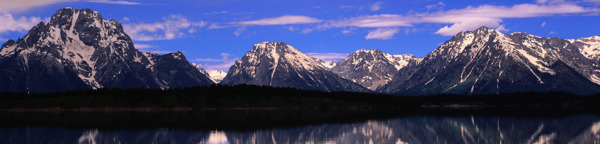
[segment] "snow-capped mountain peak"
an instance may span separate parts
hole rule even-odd
[[[593,37],[581,38],[576,40],[570,39],[572,40],[568,40],[575,45],[580,49],[581,54],[583,54],[586,58],[591,59],[598,61],[600,61],[600,36],[591,36]]]
[[[414,94],[420,95],[446,93],[473,94],[532,91],[562,91],[587,94],[594,92],[586,89],[595,89],[600,83],[600,72],[595,63],[580,53],[580,49],[586,49],[590,45],[580,42],[580,46],[571,41],[557,38],[546,38],[518,32],[510,34],[505,34],[493,29],[482,27],[474,31],[460,32],[426,56],[416,65],[411,65],[401,69],[394,77],[392,81],[381,90],[392,93],[409,95]],[[577,88],[567,88],[563,86],[557,86],[562,84],[578,85]]]
[[[289,87],[303,89],[330,91],[368,91],[360,86],[349,81],[341,78],[330,71],[315,59],[301,52],[288,44],[281,42],[261,42],[253,46],[253,49],[246,53],[242,59],[236,62],[230,69],[226,77],[221,82],[221,84],[231,85],[240,84],[246,84],[263,85],[279,87]]]
[[[7,74],[3,76],[14,77],[11,81],[7,81],[3,84],[13,85],[1,90],[16,91],[33,91],[40,92],[105,88],[130,88],[134,87],[155,88],[163,88],[192,85],[203,85],[212,83],[207,77],[203,77],[194,72],[187,71],[192,67],[181,53],[168,54],[161,56],[155,54],[143,53],[135,49],[130,37],[124,31],[120,23],[114,20],[109,21],[103,18],[98,12],[87,9],[64,8],[57,11],[48,22],[43,22],[36,25],[22,38],[16,40],[10,40],[3,44],[0,50],[0,63],[5,63],[3,68],[20,67],[19,71],[10,70],[12,75]],[[31,79],[33,73],[47,77],[43,79]],[[189,78],[187,82],[172,82],[184,77]],[[55,83],[50,85],[44,82]],[[168,73],[165,71],[173,71]],[[28,87],[36,87],[31,89]]]
[[[223,79],[227,74],[227,73],[221,70],[209,70],[208,73],[211,79],[216,83],[218,83],[222,81]]]
[[[354,82],[362,85],[372,90],[374,90],[390,81],[395,73],[401,68],[406,66],[410,63],[414,63],[418,62],[418,59],[412,55],[407,54],[405,55],[393,55],[386,53],[382,52],[378,49],[364,50],[366,49],[360,49],[350,55],[338,63],[332,68],[332,72],[336,73],[343,78],[350,80]]]

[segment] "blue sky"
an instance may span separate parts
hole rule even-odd
[[[136,47],[143,51],[162,53],[183,51],[189,61],[200,64],[207,70],[219,69],[227,71],[230,65],[251,49],[253,44],[266,41],[275,42],[285,42],[307,54],[327,60],[338,60],[359,49],[378,49],[391,54],[413,54],[418,57],[426,55],[457,32],[475,29],[482,26],[498,29],[504,33],[523,32],[545,37],[557,37],[571,39],[600,35],[600,0],[541,0],[525,1],[463,0],[441,1],[437,0],[407,1],[401,0],[381,1],[345,0],[203,0],[198,1],[184,0],[147,0],[143,1],[127,0],[0,0],[0,40],[16,39],[23,36],[32,26],[49,18],[60,8],[71,7],[80,9],[87,8],[97,11],[106,19],[114,19],[122,23],[126,31],[132,38]]]

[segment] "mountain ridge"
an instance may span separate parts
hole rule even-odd
[[[48,22],[42,22],[33,27],[24,37],[16,40],[9,40],[3,44],[0,50],[0,68],[3,72],[0,77],[5,82],[0,85],[0,91],[31,92],[45,92],[107,88],[160,88],[179,87],[181,83],[171,85],[163,79],[159,79],[157,74],[162,74],[152,67],[155,62],[150,60],[146,54],[135,49],[130,37],[125,33],[120,23],[114,20],[109,21],[103,18],[98,12],[87,9],[80,10],[71,8],[64,8],[57,11]],[[189,76],[194,75],[194,85],[208,85],[213,83],[206,83],[208,78],[193,73],[187,74],[169,74],[169,79],[177,80],[179,76],[190,78]],[[186,60],[177,59],[170,59],[182,62],[176,64],[184,67],[191,64]],[[172,56],[182,56],[181,52],[173,54],[166,54]],[[161,56],[162,59],[170,56]],[[187,86],[191,86],[188,82]]]
[[[368,92],[369,90],[348,80],[342,78],[336,75],[320,63],[316,61],[311,57],[299,51],[293,47],[283,42],[262,42],[254,45],[252,50],[248,52],[230,68],[226,76],[219,84],[232,85],[242,84],[261,85],[279,87],[289,87],[302,89],[328,91],[351,91]]]

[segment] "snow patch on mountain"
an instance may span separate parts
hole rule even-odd
[[[393,55],[386,53],[382,52],[377,49],[366,50],[364,49],[360,49],[350,55],[338,63],[332,68],[332,72],[333,72],[344,78],[352,81],[370,89],[373,90],[388,83],[392,78],[398,70],[412,63],[417,63],[419,59],[410,54],[400,55]]]
[[[227,74],[227,73],[221,70],[210,70],[209,69],[208,74],[212,80],[216,83],[218,83],[222,81],[223,79]]]

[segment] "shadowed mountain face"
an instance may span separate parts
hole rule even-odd
[[[482,27],[472,32],[461,32],[422,59],[419,64],[410,64],[398,72],[390,83],[378,90],[388,93],[404,95],[426,95],[446,93],[455,94],[490,94],[497,93],[558,91],[586,95],[600,92],[598,77],[600,71],[597,62],[597,58],[584,56],[582,48],[572,44],[569,40],[554,38],[546,38],[534,36],[524,33],[503,34],[493,29]]]
[[[23,92],[42,92],[105,88],[163,88],[184,86],[208,85],[213,83],[205,76],[199,75],[197,70],[183,69],[172,69],[170,68],[192,67],[180,53],[170,54],[152,59],[135,49],[130,37],[124,32],[120,23],[114,20],[109,21],[103,18],[98,12],[87,9],[80,10],[71,8],[65,8],[56,12],[51,18],[49,22],[40,23],[32,28],[24,37],[17,40],[10,40],[3,44],[0,50],[0,81],[4,81],[0,86],[0,91]],[[177,77],[193,78],[185,84],[168,82],[177,79]],[[171,77],[160,74],[172,70],[187,73],[183,76],[174,71]],[[162,66],[156,67],[155,63],[168,63],[179,66],[168,67]]]
[[[317,61],[287,44],[279,42],[262,42],[254,45],[253,49],[245,54],[242,60],[236,61],[234,65],[230,68],[227,75],[219,84],[232,85],[243,84],[271,86],[276,87],[287,87],[310,90],[333,91],[350,91],[367,92],[369,90],[357,84],[342,78],[330,71]]]
[[[391,55],[387,53],[382,52],[377,49],[367,50],[361,49],[351,54],[346,58],[337,63],[331,70],[331,71],[344,78],[352,81],[372,90],[375,90],[380,87],[388,83],[397,72],[400,69],[406,66],[410,63],[416,63],[420,60],[414,56],[409,54],[401,55]]]

